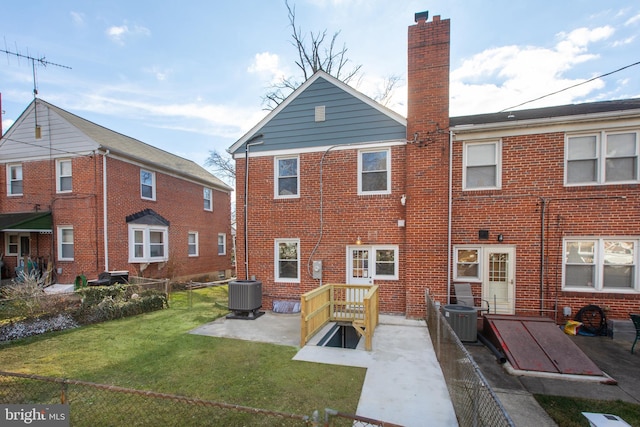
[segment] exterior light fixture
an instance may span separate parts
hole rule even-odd
[[[357,244],[355,245],[360,245],[362,244],[362,240],[361,240],[360,236],[358,236],[355,243]]]

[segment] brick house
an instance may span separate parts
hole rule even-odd
[[[3,277],[13,277],[17,266],[24,264],[25,256],[41,268],[51,260],[55,265],[58,283],[73,283],[77,276],[83,274],[90,280],[103,271],[125,270],[134,275],[177,278],[229,276],[231,268],[231,249],[226,247],[231,238],[230,213],[230,198],[231,188],[195,163],[105,128],[39,99],[35,99],[0,140],[0,177],[6,181],[0,186],[0,245],[4,262]]]
[[[382,284],[383,310],[391,312],[404,311],[403,281],[400,261],[404,234],[398,219],[403,218],[401,200],[405,186],[404,160],[406,131],[405,119],[324,72],[317,72],[229,149],[236,160],[237,185],[237,254],[239,279],[255,277],[263,282],[264,306],[270,307],[272,300],[293,298],[324,283]],[[313,274],[314,261],[320,270]]]
[[[238,228],[238,273],[249,256],[245,275],[262,281],[268,304],[275,298],[293,298],[323,283],[374,283],[380,285],[382,311],[416,317],[424,316],[426,289],[443,304],[452,300],[454,282],[470,283],[475,296],[488,301],[493,313],[549,316],[562,323],[567,309],[574,315],[584,305],[595,304],[607,309],[611,318],[628,318],[628,312],[640,309],[639,249],[640,245],[640,179],[638,171],[640,128],[640,99],[613,101],[449,118],[449,68],[450,22],[436,15],[430,23],[426,13],[416,15],[416,24],[408,28],[408,118],[404,120],[324,73],[317,73],[230,148],[237,165],[237,182],[249,189],[245,205],[238,203],[238,224],[242,224],[246,215],[247,244],[245,252],[244,228]],[[313,261],[321,261],[321,274],[313,274]],[[238,187],[238,200],[244,200],[244,189]]]

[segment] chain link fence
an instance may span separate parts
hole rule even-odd
[[[501,404],[477,365],[445,318],[439,310],[440,306],[435,303],[429,294],[426,295],[427,311],[426,320],[432,342],[445,379],[460,427],[472,426],[507,427],[514,427],[515,425]]]
[[[327,409],[308,415],[295,414],[163,393],[126,388],[83,381],[0,371],[0,404],[69,404],[70,425],[75,426],[176,426],[184,427],[219,426],[315,426],[319,427],[362,426],[397,427],[396,425],[377,420]]]

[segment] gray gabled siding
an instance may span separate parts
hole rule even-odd
[[[406,139],[406,127],[402,124],[323,78],[319,78],[255,133],[263,135],[264,144],[252,147],[251,152],[297,149],[364,142],[402,140]],[[315,107],[324,105],[326,109],[326,120],[322,122],[315,122]]]

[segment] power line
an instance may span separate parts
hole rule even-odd
[[[502,110],[498,113],[509,111],[521,106],[534,102],[539,100],[562,92],[591,82],[598,79],[608,76],[626,69],[640,64],[640,61],[639,61],[610,72],[592,78],[583,82],[572,85],[554,92],[552,92],[534,99],[530,100]]]

